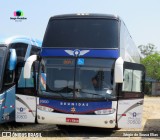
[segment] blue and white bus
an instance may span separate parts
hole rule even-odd
[[[20,119],[19,122],[35,122],[36,119],[38,123],[45,123],[61,125],[70,125],[85,126],[107,128],[141,128],[144,96],[144,83],[145,71],[144,66],[140,64],[140,56],[138,50],[133,41],[123,21],[118,17],[113,15],[97,14],[72,14],[70,15],[64,15],[54,16],[50,18],[43,40],[41,52],[39,56],[35,55],[30,56],[25,63],[24,72],[24,78],[30,78],[31,74],[32,63],[37,60],[40,64],[39,69],[38,91],[31,103],[29,99],[25,103],[18,107],[29,109],[33,107],[36,114],[29,112],[23,112],[26,116],[24,120]],[[29,95],[24,98],[29,98]]]
[[[22,93],[26,90],[30,89],[33,81],[27,79],[28,83],[25,83],[26,80],[23,77],[23,72],[24,61],[31,55],[37,54],[40,50],[41,42],[37,40],[23,36],[14,36],[1,41],[0,46],[0,123],[15,121],[15,102],[16,92],[18,93]],[[31,87],[35,87],[35,85],[34,85]]]

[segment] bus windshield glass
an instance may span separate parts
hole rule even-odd
[[[73,18],[71,19],[56,19],[49,22],[44,38],[43,43],[43,47],[72,48],[100,48],[104,49],[111,48],[118,48],[118,21],[115,19],[110,19],[92,18],[86,19],[88,18]]]
[[[6,47],[4,47],[0,46],[0,90],[2,85],[2,80],[3,76],[2,73],[4,65],[5,67],[4,60],[5,56],[6,52],[5,54],[6,50]]]
[[[110,59],[103,59],[81,58],[71,58],[67,59],[63,58],[45,58],[41,61],[40,82],[40,94],[57,98],[63,98],[90,99],[108,99],[115,98],[115,85],[113,82],[113,68],[114,60]]]

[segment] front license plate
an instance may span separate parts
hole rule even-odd
[[[66,118],[66,122],[73,123],[79,123],[79,118]]]

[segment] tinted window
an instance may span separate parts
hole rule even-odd
[[[25,57],[28,45],[29,44],[19,43],[13,43],[12,45],[11,43],[11,48],[15,49],[16,51],[18,61],[17,59],[18,62],[23,62]]]
[[[141,92],[142,90],[142,71],[136,70],[125,69],[124,74],[124,79],[122,91],[131,92]]]
[[[24,62],[25,55],[26,57],[26,53],[28,46],[28,44],[22,43],[12,43],[10,47],[11,48],[15,49],[16,50],[17,58],[17,63],[19,68],[16,75],[16,79],[19,79],[21,72],[22,67],[19,67],[19,63],[20,64]]]
[[[71,47],[78,48],[118,48],[118,22],[117,20],[105,19],[56,19],[58,20],[53,20],[49,22],[48,27],[47,27],[43,42],[43,47],[64,47],[73,48]]]
[[[64,59],[58,58],[60,59],[54,59],[54,62],[53,59],[47,58],[49,59],[42,60],[41,70],[41,74],[39,80],[40,78],[40,90],[48,92],[53,94],[50,95],[55,96],[61,96],[61,94],[65,94],[65,96],[72,97],[73,97],[73,92],[74,70],[74,64],[75,60],[73,59]],[[70,85],[67,84],[70,83]]]
[[[17,68],[19,69],[17,70],[21,72],[21,75],[18,82],[17,88],[17,92],[18,94],[27,95],[35,95],[36,93],[35,88],[36,90],[36,78],[35,67],[35,63],[33,63],[31,70],[31,77],[28,79],[24,79],[23,74],[24,72],[23,68],[21,71],[21,68]]]
[[[74,98],[72,97],[87,99],[94,99],[115,98],[115,85],[113,82],[113,72],[114,60],[94,59],[84,58],[74,59],[54,58],[46,58],[41,61],[41,73],[39,79],[41,80],[39,81],[41,94],[50,96],[55,97],[59,96],[57,97]],[[75,68],[75,64],[76,62],[76,66]]]
[[[36,55],[40,52],[40,48],[36,47],[37,46],[32,46],[31,52],[30,55],[35,55],[36,53]]]
[[[0,47],[0,74],[1,74],[2,68],[2,66],[4,65],[3,61],[4,63],[4,56],[6,48],[4,47]],[[1,75],[0,75],[0,76],[1,76]]]
[[[3,78],[2,71],[5,65],[4,63],[5,53],[6,55],[5,51],[6,53],[6,47],[1,47],[0,45],[0,90],[1,88],[2,82],[1,84],[2,80],[2,76]]]

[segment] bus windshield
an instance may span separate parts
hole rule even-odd
[[[6,52],[5,54],[6,51],[6,47],[4,47],[0,46],[0,89],[1,91],[2,82],[3,74],[2,76],[3,67],[5,66],[4,61],[5,56]]]
[[[104,49],[109,48],[118,48],[118,21],[114,19],[91,18],[87,19],[88,18],[73,18],[71,19],[56,19],[49,22],[46,31],[43,42],[43,47],[47,47],[76,48],[100,48]]]
[[[87,99],[108,99],[115,98],[115,86],[113,82],[113,68],[114,60],[110,59],[103,59],[81,58],[71,58],[67,59],[63,58],[45,58],[41,61],[40,82],[40,94],[57,98],[66,98]]]

